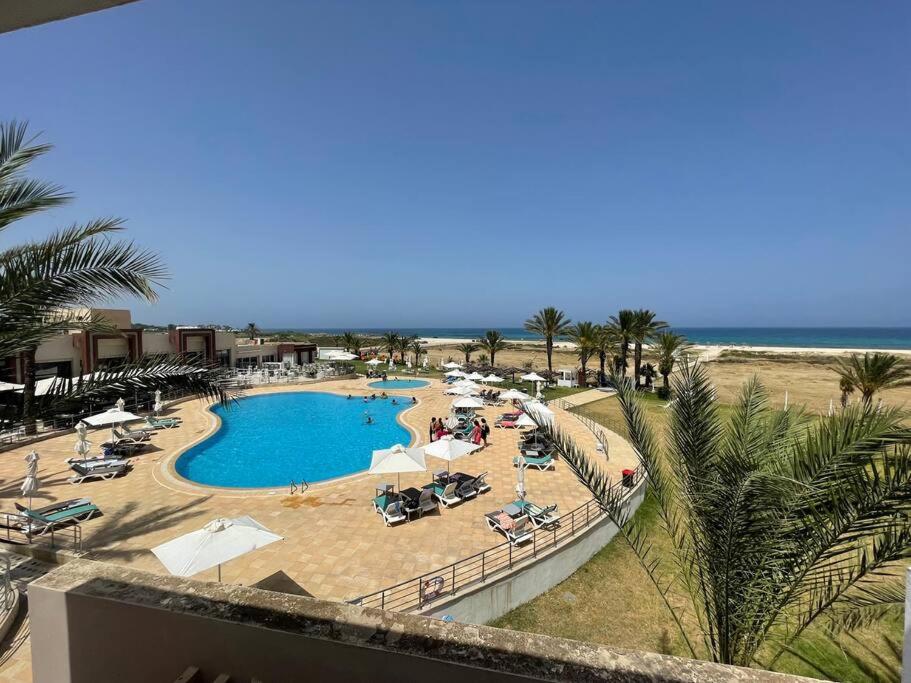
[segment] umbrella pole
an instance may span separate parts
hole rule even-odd
[[[219,563],[217,567],[218,573],[218,582],[221,583],[222,581],[221,568],[221,564]]]

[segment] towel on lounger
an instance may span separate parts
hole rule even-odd
[[[510,530],[514,528],[515,524],[514,520],[508,515],[504,512],[497,513],[497,521],[500,526],[505,530]]]

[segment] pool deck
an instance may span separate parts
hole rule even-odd
[[[183,480],[173,472],[173,462],[180,453],[212,433],[218,424],[203,402],[194,400],[173,406],[168,415],[184,418],[182,427],[156,433],[152,449],[133,458],[134,471],[118,479],[71,485],[66,481],[70,473],[64,459],[74,456],[74,432],[0,454],[0,488],[4,504],[0,510],[11,510],[18,496],[25,469],[24,457],[33,447],[40,455],[40,490],[33,503],[36,507],[68,498],[88,497],[103,510],[104,516],[82,523],[86,556],[159,573],[167,573],[148,549],[199,527],[216,517],[251,516],[286,539],[223,565],[222,580],[249,586],[281,571],[308,593],[325,599],[344,600],[375,591],[481,551],[503,541],[503,537],[489,530],[482,515],[512,501],[517,476],[511,460],[517,453],[518,430],[493,429],[489,447],[455,462],[452,470],[477,474],[486,470],[493,490],[475,499],[407,523],[386,527],[371,506],[375,486],[382,481],[395,482],[395,476],[359,474],[312,486],[305,494],[289,495],[289,488],[243,490],[202,487]],[[527,498],[545,506],[556,502],[565,513],[591,498],[560,460],[553,472],[526,471]],[[430,417],[447,415],[453,397],[444,395],[440,381],[432,380],[429,387],[388,392],[390,396],[417,396],[419,403],[403,412],[400,418],[415,435],[414,444],[426,444]],[[572,435],[616,479],[622,469],[638,464],[633,450],[623,439],[609,432],[610,461],[595,453],[595,437],[574,417],[555,407],[557,423]],[[374,393],[366,379],[351,379],[311,384],[257,388],[245,395],[293,391],[323,391],[360,396]],[[446,462],[428,457],[428,473],[402,474],[402,487],[428,484],[433,470],[445,468]],[[488,407],[478,412],[492,424],[502,408]],[[214,568],[194,577],[201,580],[216,580]],[[102,435],[95,432],[89,439],[97,443]]]

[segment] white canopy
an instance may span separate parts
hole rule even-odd
[[[481,445],[476,445],[466,441],[455,439],[450,436],[445,436],[440,439],[430,444],[424,450],[427,455],[445,460],[450,462],[473,452],[479,449]]]
[[[219,518],[208,523],[205,527],[176,538],[151,549],[171,574],[178,576],[190,576],[215,566],[219,567],[218,576],[221,581],[221,564],[242,555],[282,539],[279,535],[273,533],[250,517],[245,516],[233,519]]]
[[[459,363],[452,361],[448,361],[450,362],[443,363],[441,367],[445,368],[449,370],[458,369],[462,367]]]
[[[368,365],[374,366],[376,366],[382,363],[378,358],[373,358],[365,363]]]
[[[453,401],[452,406],[455,408],[481,408],[485,405],[480,399],[470,396],[464,396]]]
[[[491,374],[481,379],[484,383],[499,383],[504,381],[502,378],[493,374]]]
[[[331,361],[351,361],[357,359],[357,356],[354,354],[342,351],[333,351],[328,354],[328,359]]]
[[[117,408],[112,408],[105,411],[82,419],[82,421],[91,426],[100,426],[118,424],[141,419],[141,417],[127,411],[118,410]]]
[[[499,399],[504,400],[527,400],[531,399],[531,396],[521,391],[514,389],[510,389],[505,391],[500,394]]]
[[[394,473],[398,475],[403,472],[421,472],[426,470],[425,451],[421,448],[407,448],[400,444],[397,444],[388,449],[374,450],[372,454],[372,459],[369,474],[389,474]]]
[[[458,387],[464,387],[472,389],[480,389],[479,385],[473,381],[468,379],[463,379],[454,383],[453,386]]]
[[[445,376],[450,377],[466,377],[466,373],[457,369],[455,369],[445,373]]]
[[[0,392],[7,391],[12,391],[24,389],[24,385],[5,382],[0,382]]]
[[[483,380],[484,376],[481,374],[475,371],[467,375],[466,378],[470,380]]]
[[[463,386],[454,386],[446,389],[445,393],[451,395],[468,396],[477,393],[477,389],[469,387]]]
[[[521,376],[520,380],[524,381],[541,382],[547,381],[545,378],[533,372],[528,374]]]
[[[516,426],[521,427],[530,427],[537,426],[537,424],[528,414],[524,413],[515,421]]]
[[[536,418],[538,422],[552,422],[555,416],[554,412],[546,405],[538,401],[529,401],[524,404],[525,410]]]

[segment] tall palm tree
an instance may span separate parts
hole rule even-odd
[[[655,347],[658,363],[657,369],[663,380],[663,388],[666,393],[670,391],[669,378],[678,357],[684,354],[690,349],[690,345],[683,335],[670,332],[661,332],[654,336]]]
[[[398,338],[398,351],[400,355],[400,359],[402,363],[406,363],[406,354],[411,350],[413,342],[418,338],[416,337],[404,335]]]
[[[123,220],[108,217],[58,230],[46,239],[0,250],[0,357],[22,356],[24,366],[23,419],[27,434],[36,432],[35,349],[47,338],[76,329],[112,331],[112,324],[94,315],[71,312],[106,299],[133,296],[153,303],[157,298],[156,290],[168,274],[157,256],[128,242],[111,239],[122,229]],[[28,137],[27,124],[0,124],[0,232],[18,220],[67,203],[72,197],[59,186],[25,176],[30,163],[50,151],[52,147]],[[136,390],[161,387],[181,387],[225,400],[225,393],[216,385],[214,372],[198,366],[190,374],[187,363],[155,357],[75,384],[63,378],[41,402],[49,406],[87,396],[105,397],[128,387]],[[151,368],[158,367],[159,373],[153,375]]]
[[[598,338],[599,334],[597,325],[589,321],[583,321],[575,324],[567,331],[567,335],[572,342],[576,345],[576,351],[580,362],[583,378],[587,378],[587,362],[596,351]]]
[[[260,331],[255,322],[250,322],[246,325],[246,329],[249,339],[252,340],[256,338]]]
[[[552,361],[554,338],[566,334],[571,324],[571,320],[565,316],[564,312],[553,307],[546,307],[537,312],[524,323],[524,330],[540,335],[545,338],[548,371],[553,373]]]
[[[420,364],[421,357],[426,353],[426,349],[423,345],[420,339],[415,337],[411,343],[411,350],[414,355],[414,365],[416,369]]]
[[[629,309],[621,309],[616,316],[610,316],[610,324],[614,329],[619,342],[620,354],[620,367],[622,375],[625,376],[627,372],[629,348],[633,338],[635,319],[636,315],[634,310]]]
[[[344,332],[342,335],[342,345],[345,351],[348,352],[350,351],[354,341],[354,335],[350,332]]]
[[[467,342],[460,344],[457,348],[457,350],[464,355],[465,363],[466,365],[470,363],[471,354],[477,351],[481,348],[479,344],[474,342]]]
[[[566,463],[620,531],[668,609],[692,655],[727,664],[773,668],[780,656],[818,619],[870,600],[868,587],[900,569],[911,548],[911,429],[902,425],[907,415],[895,409],[876,411],[863,403],[829,417],[813,420],[799,411],[775,411],[758,380],[747,382],[730,414],[720,411],[703,366],[684,360],[672,383],[677,397],[662,436],[652,425],[630,379],[613,375],[629,436],[658,507],[657,532],[631,514],[622,487],[614,486],[602,468],[554,425],[546,422],[539,427],[552,438]],[[671,549],[659,559],[652,534],[666,534]],[[669,596],[685,597],[688,607],[682,607]]]
[[[844,383],[859,391],[864,402],[870,404],[875,393],[884,389],[911,384],[911,364],[895,355],[881,352],[868,353],[862,355],[852,354],[848,359],[838,359],[835,371]]]
[[[855,388],[853,382],[847,377],[842,376],[839,381],[840,397],[840,401],[842,408],[846,408],[848,404],[848,398],[850,394],[854,392]]]
[[[490,358],[490,364],[495,366],[495,358],[498,351],[503,350],[508,346],[500,331],[488,330],[480,342],[480,346],[486,351]]]
[[[350,352],[359,355],[362,345],[362,340],[361,336],[355,333],[351,333],[351,338],[349,342],[350,348]]]
[[[639,309],[635,311],[632,333],[632,339],[634,343],[634,373],[635,385],[637,388],[641,385],[640,376],[642,361],[642,350],[643,344],[658,332],[667,328],[667,323],[656,319],[656,314],[650,310],[644,309]]]
[[[381,340],[381,348],[389,353],[389,358],[392,359],[399,346],[399,335],[394,332],[390,331],[382,335]]]
[[[620,351],[620,340],[615,328],[609,325],[597,325],[595,331],[595,349],[598,354],[599,360],[599,386],[605,386],[607,377],[606,368],[608,357],[614,358],[618,356]]]

